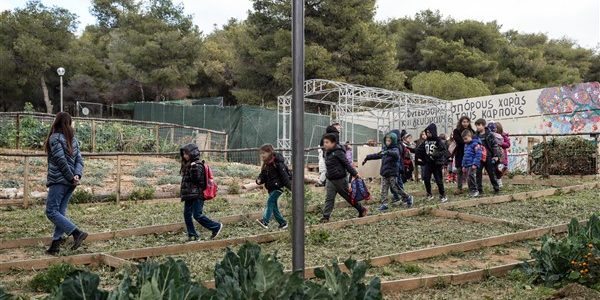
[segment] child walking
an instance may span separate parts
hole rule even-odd
[[[467,182],[470,193],[470,197],[479,197],[478,187],[482,184],[478,181],[477,174],[479,167],[480,169],[483,153],[483,147],[478,137],[474,135],[472,131],[468,129],[462,131],[462,136],[464,147],[462,165],[462,173],[467,176]]]
[[[359,212],[359,217],[363,217],[367,215],[368,209],[359,203],[352,203],[350,194],[348,178],[348,173],[354,178],[358,178],[359,175],[355,168],[350,164],[346,158],[344,148],[338,144],[338,140],[336,135],[332,133],[326,133],[323,138],[323,145],[326,152],[325,156],[326,168],[326,198],[321,223],[325,223],[329,222],[334,206],[336,196],[339,194]]]
[[[268,225],[272,215],[279,224],[279,229],[285,229],[289,226],[280,211],[277,202],[280,196],[282,195],[284,187],[291,191],[291,184],[289,174],[283,157],[280,153],[276,153],[272,145],[270,144],[266,144],[260,147],[260,157],[263,163],[260,175],[256,180],[256,183],[260,185],[264,184],[269,194],[267,202],[262,218],[256,220],[262,228],[268,229]]]
[[[382,159],[380,171],[381,179],[381,205],[379,208],[380,211],[384,211],[388,209],[387,201],[388,191],[390,189],[396,194],[402,197],[403,201],[407,203],[408,207],[411,207],[413,203],[413,197],[406,193],[398,183],[398,177],[401,175],[398,167],[398,163],[401,162],[400,157],[400,152],[398,148],[398,143],[396,133],[388,133],[384,139],[383,151],[373,154],[368,155],[364,160],[362,164],[364,165],[367,161]],[[399,199],[394,199],[393,204],[399,202]]]
[[[479,194],[483,194],[482,178],[483,174],[483,169],[485,169],[488,174],[491,183],[495,194],[499,194],[500,188],[496,176],[495,168],[496,162],[498,162],[501,156],[502,156],[501,151],[492,132],[486,127],[486,121],[483,119],[479,119],[475,121],[477,136],[480,140],[482,144],[486,149],[487,154],[486,159],[478,169],[477,176]]]
[[[422,165],[423,173],[422,177],[424,181],[428,200],[434,200],[431,188],[431,177],[433,176],[437,185],[440,196],[440,200],[443,204],[448,201],[445,192],[443,174],[443,168],[447,163],[448,153],[445,142],[441,140],[437,134],[437,126],[432,123],[426,128],[425,132],[427,139],[417,148],[416,152],[417,160],[419,160],[424,164]]]
[[[71,249],[75,250],[79,248],[88,236],[86,232],[81,231],[67,216],[67,207],[72,194],[82,178],[84,165],[82,157],[79,149],[79,144],[74,134],[71,116],[65,112],[60,112],[56,116],[44,145],[44,149],[47,154],[48,165],[46,186],[48,187],[48,195],[46,201],[46,206],[45,213],[47,217],[54,225],[54,231],[51,244],[46,253],[50,255],[58,255],[60,251],[60,247],[66,240],[62,235],[73,236],[74,243]]]
[[[206,175],[204,169],[204,162],[200,160],[200,149],[194,144],[187,144],[180,149],[181,161],[181,166],[180,173],[182,177],[180,193],[181,201],[184,202],[184,210],[183,214],[188,236],[188,241],[196,241],[200,238],[196,230],[193,222],[194,218],[203,227],[211,231],[211,239],[216,238],[221,232],[223,228],[223,224],[213,221],[203,214],[204,200],[204,191],[206,188]]]

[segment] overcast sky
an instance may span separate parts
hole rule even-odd
[[[444,16],[450,16],[457,20],[472,19],[484,21],[496,20],[503,25],[503,31],[515,29],[521,32],[534,33],[544,32],[553,38],[560,38],[566,36],[576,41],[584,47],[593,48],[600,46],[600,0],[497,0],[493,1],[457,0],[378,0],[377,20],[384,20],[397,17],[412,16],[417,12],[425,9],[440,10]],[[231,18],[244,19],[251,6],[251,0],[183,0],[186,12],[193,15],[195,22],[204,33],[210,33],[215,26],[221,26]],[[89,13],[90,0],[41,0],[45,5],[60,5],[79,15],[80,31],[88,24],[92,24],[96,21]],[[10,9],[23,6],[27,0],[0,0],[0,10]]]

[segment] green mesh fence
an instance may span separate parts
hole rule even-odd
[[[254,148],[266,143],[275,145],[278,137],[277,128],[277,110],[249,106],[227,107],[196,105],[174,105],[162,103],[135,103],[134,119],[138,120],[164,122],[204,128],[227,132],[229,141],[228,149]],[[318,146],[321,137],[330,122],[329,116],[305,113],[305,147],[313,147]],[[356,124],[354,128],[354,143],[363,143],[370,139],[376,139],[377,130]]]

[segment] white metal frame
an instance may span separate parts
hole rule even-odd
[[[354,142],[354,124],[361,119],[376,120],[378,133],[384,133],[396,128],[411,128],[409,113],[422,112],[437,118],[443,117],[444,122],[438,125],[440,133],[448,131],[449,127],[448,120],[450,116],[449,102],[432,97],[409,93],[389,90],[321,79],[313,79],[304,81],[304,103],[312,103],[330,107],[330,116],[332,120],[337,120],[344,127],[342,140]],[[286,94],[278,97],[278,119],[277,126],[278,134],[277,147],[281,149],[291,149],[291,103],[292,95],[290,89]],[[284,151],[285,157],[289,158],[289,151]]]

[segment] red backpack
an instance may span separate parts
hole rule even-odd
[[[479,149],[481,149],[482,152],[481,159],[482,162],[486,162],[487,160],[487,148],[484,146],[480,144],[478,144],[476,150]]]
[[[218,188],[217,184],[214,180],[213,174],[211,168],[204,162],[206,161],[202,161],[202,167],[203,165],[206,181],[206,187],[204,191],[203,190],[204,200],[209,200],[213,199],[217,196]]]

